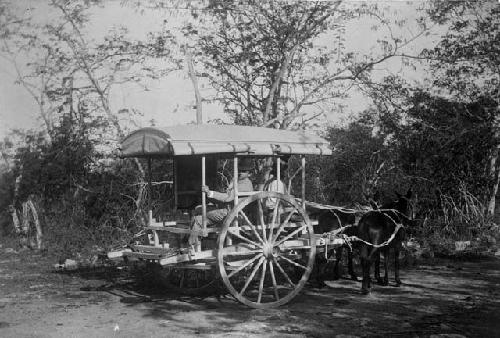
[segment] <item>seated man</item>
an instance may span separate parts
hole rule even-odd
[[[277,170],[276,165],[273,165],[268,181],[264,185],[263,191],[267,191],[276,192],[283,194],[288,194],[288,190],[283,180],[285,176],[284,175],[287,169],[288,164],[283,159],[279,159],[281,163],[280,168],[280,180],[278,180],[277,174]],[[275,209],[278,202],[276,198],[271,197],[266,199],[265,204],[267,210],[272,211]],[[283,205],[280,205],[279,211],[283,213]]]
[[[207,197],[223,204],[223,207],[207,211],[206,216],[207,226],[211,226],[222,223],[224,219],[228,214],[231,208],[231,202],[235,199],[234,178],[224,193],[210,190],[208,186],[203,186],[202,191],[206,193]],[[250,173],[254,168],[253,160],[249,158],[243,158],[239,160],[238,167],[239,174],[237,182],[238,192],[244,192],[253,191],[253,185],[251,180],[249,179]],[[197,231],[202,231],[202,215],[194,215],[191,229]],[[194,251],[194,247],[198,242],[198,236],[196,233],[192,233],[189,237],[189,244],[191,248],[191,251]]]

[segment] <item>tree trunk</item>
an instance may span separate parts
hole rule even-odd
[[[20,234],[21,232],[21,226],[20,221],[18,216],[17,211],[14,205],[12,205],[9,207],[13,223],[13,227],[14,229],[16,234]]]
[[[487,215],[491,216],[495,216],[496,196],[500,181],[500,164],[498,161],[498,156],[500,151],[500,147],[497,147],[491,159],[490,164],[490,174],[492,179],[494,183],[490,192],[489,200],[487,208]]]
[[[288,67],[295,52],[299,45],[293,47],[290,51],[285,57],[280,67],[276,72],[276,75],[273,82],[268,95],[267,99],[266,108],[263,117],[263,125],[267,126],[269,120],[272,115],[273,105],[275,99],[275,95],[279,92],[279,88],[281,87],[282,81],[288,71]]]
[[[33,236],[29,236],[29,244],[31,248],[35,248],[39,250],[42,249],[42,237],[43,237],[41,225],[39,219],[38,212],[35,204],[30,197],[26,203],[27,208],[31,213],[31,219],[33,223],[33,227],[32,232]],[[28,216],[28,223],[30,219]]]
[[[199,89],[197,77],[194,68],[194,66],[192,58],[190,52],[186,50],[186,59],[188,66],[188,70],[191,81],[192,81],[195,93],[196,105],[196,120],[197,124],[201,124],[203,123],[202,118],[202,102],[201,95]]]
[[[22,203],[22,219],[20,225],[19,239],[21,248],[25,248],[28,247],[32,249],[42,249],[42,230],[38,216],[38,212],[34,203],[31,197],[27,201]]]

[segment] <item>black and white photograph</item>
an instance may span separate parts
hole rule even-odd
[[[0,338],[168,337],[333,338],[389,337],[436,338],[500,337],[500,0],[0,0]]]

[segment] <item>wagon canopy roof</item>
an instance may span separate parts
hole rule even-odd
[[[206,124],[202,125],[183,125],[160,128],[155,127],[143,128],[133,132],[124,138],[121,145],[122,157],[172,156],[218,154],[234,154],[265,155],[288,154],[303,154],[332,155],[329,146],[329,142],[319,136],[299,131],[278,130],[269,128],[229,125],[215,125]]]

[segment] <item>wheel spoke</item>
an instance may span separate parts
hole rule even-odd
[[[236,232],[237,231],[239,231],[240,230],[236,228],[234,229],[229,228],[228,231],[229,234],[249,243],[256,246],[257,247],[261,248],[262,246],[262,245],[255,242],[243,236]]]
[[[250,265],[258,259],[262,257],[264,255],[261,253],[258,255],[257,255],[238,268],[238,269],[231,272],[228,276],[228,278],[230,278]]]
[[[289,222],[291,218],[296,212],[296,210],[293,210],[287,217],[282,224],[281,223],[276,234],[272,239],[273,242],[277,240],[280,234],[283,230],[286,225],[288,225]]]
[[[243,210],[240,210],[240,214],[242,215],[244,219],[248,224],[248,225],[251,229],[254,234],[261,243],[264,243],[263,239],[261,237],[256,230],[255,227],[244,212]]]
[[[269,268],[272,281],[273,285],[274,292],[276,300],[280,300],[279,295],[276,280],[275,276],[274,271],[272,260],[269,260]]]
[[[304,224],[304,225],[294,231],[282,239],[278,242],[274,243],[274,246],[278,246],[282,244],[284,242],[293,237],[301,231],[306,228],[307,228],[307,224]]]
[[[262,237],[264,240],[264,242],[267,241],[266,228],[264,217],[263,207],[262,204],[262,200],[258,200],[258,214],[261,226],[262,226],[262,232],[263,236]]]
[[[273,257],[273,260],[276,265],[280,271],[286,279],[291,286],[294,287],[295,287],[295,285],[291,280],[287,274],[276,259],[276,258]]]
[[[279,198],[276,202],[276,204],[274,207],[272,220],[270,226],[269,237],[271,241],[273,237],[274,226],[276,222],[278,215],[280,201]]]
[[[240,292],[239,295],[242,296],[246,290],[248,286],[253,279],[256,273],[262,264],[265,259],[265,257],[261,257],[259,261],[253,269],[253,270],[251,274],[247,279],[244,286]]]
[[[261,301],[263,290],[264,283],[266,271],[267,265],[264,261],[264,264],[262,264],[262,274],[260,279],[259,288],[259,292],[257,300],[257,303],[260,303]]]
[[[278,256],[282,259],[283,259],[296,266],[301,268],[305,270],[307,270],[307,267],[304,266],[294,261],[283,255]]]

